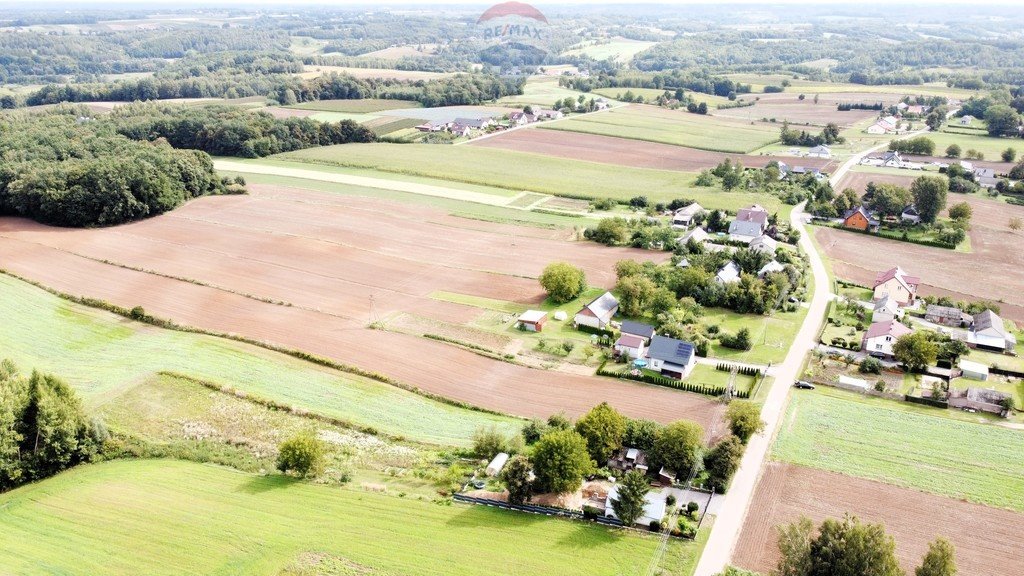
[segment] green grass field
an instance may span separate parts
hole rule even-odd
[[[793,394],[772,453],[775,459],[855,476],[872,479],[942,495],[990,505],[1024,511],[1024,460],[1020,456],[1020,449],[1024,442],[1024,432],[991,425],[975,424],[928,414],[929,408],[919,407],[915,410],[904,410],[890,401],[824,389]]]
[[[777,127],[706,115],[693,114],[680,110],[673,111],[652,106],[634,105],[598,114],[583,115],[568,120],[541,126],[545,129],[570,131],[670,144],[700,149],[725,152],[746,153],[765,146],[777,140],[779,132]]]
[[[331,573],[373,576],[459,574],[528,575],[554,573],[569,575],[643,575],[661,542],[656,537],[580,523],[477,506],[447,505],[352,488],[329,487],[295,481],[281,475],[255,476],[216,466],[162,460],[113,462],[84,466],[0,496],[0,530],[4,535],[0,564],[10,573],[91,574],[285,574],[309,555],[321,555],[348,570]],[[664,559],[672,570],[698,556],[701,544],[671,540]]]
[[[159,371],[173,371],[233,387],[255,395],[366,426],[372,426],[385,433],[438,444],[465,445],[476,427],[492,423],[510,431],[518,426],[518,420],[453,407],[386,384],[327,369],[280,354],[230,340],[160,329],[71,303],[9,276],[0,275],[0,301],[5,302],[5,320],[0,326],[0,357],[12,358],[23,370],[38,369],[59,375],[73,385],[90,409],[96,409]]]
[[[377,144],[352,144],[314,148],[274,156],[254,163],[286,161],[357,168],[502,188],[519,192],[525,190],[561,195],[578,195],[593,198],[612,198],[626,200],[642,193],[654,202],[664,202],[681,197],[692,198],[706,207],[734,211],[754,203],[759,203],[771,211],[778,211],[781,218],[787,218],[791,208],[784,205],[775,196],[744,192],[729,192],[693,186],[697,175],[691,173],[619,166],[586,161],[578,161],[527,153],[471,146]]]
[[[562,56],[577,56],[584,55],[596,60],[602,60],[613,59],[620,62],[627,62],[632,59],[634,55],[647,49],[656,44],[656,42],[634,40],[623,38],[612,38],[608,42],[596,44],[588,43],[584,46],[563,52]]]
[[[321,122],[338,122],[346,120],[351,120],[358,123],[368,122],[380,118],[378,114],[364,113],[340,112],[319,111],[308,117],[314,120]]]
[[[723,332],[735,333],[744,327],[750,331],[753,346],[750,351],[733,350],[720,345],[716,340],[712,342],[709,353],[710,357],[726,360],[758,364],[777,363],[784,359],[807,313],[807,308],[798,307],[796,312],[784,313],[779,312],[771,316],[739,314],[730,310],[710,308],[705,310],[699,322],[705,326],[718,325]]]
[[[892,94],[901,96],[910,95],[932,95],[953,97],[964,99],[979,92],[964,89],[947,87],[944,83],[939,82],[916,85],[866,85],[846,83],[831,83],[797,79],[793,79],[792,75],[780,74],[761,75],[757,74],[728,74],[729,79],[745,84],[751,84],[755,93],[762,92],[765,85],[779,85],[783,79],[788,79],[792,85],[785,90],[789,92],[811,94],[842,93]]]
[[[341,100],[323,100],[308,102],[289,106],[285,108],[331,112],[354,113],[371,113],[389,110],[421,107],[420,103],[415,101],[382,99],[343,99]]]
[[[567,98],[577,99],[581,92],[559,86],[557,77],[539,76],[531,76],[526,82],[523,94],[504,97],[497,102],[501,105],[512,106],[524,106],[528,104],[546,106],[550,107],[557,101],[561,101]]]
[[[620,96],[624,95],[627,91],[631,91],[634,95],[643,96],[646,101],[653,101],[659,96],[664,94],[665,89],[643,88],[600,88],[592,91],[593,93],[607,98],[616,99]],[[718,104],[724,104],[730,102],[727,98],[719,96],[686,90],[684,93],[698,103],[704,102],[713,108]],[[673,89],[668,92],[674,93]]]
[[[1016,148],[1018,157],[1024,154],[1024,140],[1017,138],[998,138],[988,136],[986,132],[980,131],[967,132],[954,127],[951,131],[943,130],[924,135],[935,143],[935,156],[944,156],[946,148],[953,144],[959,145],[964,153],[971,149],[981,152],[988,161],[1001,161],[1001,153],[1008,148]]]

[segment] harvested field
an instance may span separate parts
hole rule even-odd
[[[834,94],[819,96],[819,102],[814,104],[813,95],[805,95],[805,100],[800,100],[798,92],[774,94],[759,94],[757,103],[753,107],[732,108],[715,110],[712,115],[747,120],[775,119],[779,122],[786,120],[795,125],[823,126],[832,121],[842,127],[848,127],[860,121],[877,116],[878,112],[870,110],[852,110],[843,112],[837,109],[837,104],[843,102],[863,102],[874,103],[884,99],[866,97],[862,95]]]
[[[840,518],[846,513],[858,516],[862,521],[884,524],[888,533],[895,538],[897,556],[903,568],[911,573],[927,550],[928,543],[939,536],[947,537],[956,547],[956,559],[961,575],[1015,576],[1024,573],[1024,558],[1020,553],[1019,536],[1024,530],[1024,514],[959,501],[875,482],[783,463],[772,462],[767,464],[754,495],[732,561],[737,566],[767,573],[778,560],[775,526],[797,520],[802,515],[810,517],[817,523],[827,517]]]
[[[0,219],[0,253],[6,269],[63,291],[100,298],[127,307],[143,305],[149,314],[218,332],[235,333],[320,355],[376,372],[439,395],[514,414],[540,416],[562,411],[576,416],[605,399],[627,414],[665,421],[688,417],[709,428],[719,417],[722,408],[713,399],[657,387],[529,369],[490,359],[441,342],[365,328],[371,321],[399,311],[453,323],[465,323],[480,311],[471,307],[429,298],[437,290],[526,303],[538,302],[545,296],[533,278],[555,257],[583,266],[592,285],[611,286],[614,282],[613,262],[625,257],[660,259],[666,255],[556,240],[542,236],[517,236],[513,247],[509,239],[510,226],[496,224],[485,226],[424,208],[379,200],[253,185],[251,196],[201,198],[170,214],[113,229],[73,230],[49,228],[18,219]],[[106,264],[103,259],[168,276]]]
[[[304,118],[312,116],[319,111],[313,110],[309,110],[289,108],[285,108],[277,106],[269,106],[262,108],[258,108],[252,109],[270,114],[275,118],[282,119],[295,117]]]
[[[291,109],[324,111],[331,112],[370,113],[395,109],[418,108],[422,105],[418,102],[405,100],[379,99],[368,98],[366,99],[352,99],[320,100],[302,103],[290,106]]]
[[[1020,322],[1024,321],[1024,254],[1015,248],[1024,238],[1023,233],[1009,229],[1009,220],[1013,217],[1024,217],[1024,208],[973,195],[950,194],[947,201],[950,205],[963,201],[969,202],[973,209],[970,234],[972,253],[966,253],[885,239],[828,228],[816,228],[815,233],[819,245],[833,262],[833,268],[837,277],[869,286],[878,272],[899,265],[922,279],[922,294],[950,295],[956,299],[1001,301],[1002,316]],[[908,185],[913,177],[864,173],[851,173],[838,188],[853,187],[861,191],[870,180]],[[984,278],[986,282],[964,282],[969,278]]]
[[[470,345],[483,347],[495,353],[502,354],[512,352],[509,348],[513,343],[513,339],[507,336],[468,326],[433,320],[410,314],[402,313],[386,320],[382,323],[387,330],[420,336],[429,336],[446,338]]]
[[[553,197],[543,203],[541,207],[547,209],[571,211],[576,212],[587,211],[590,205],[589,201],[569,198]]]
[[[763,168],[769,161],[782,159],[793,165],[802,165],[808,168],[827,169],[833,164],[829,160],[808,158],[793,159],[771,156],[758,156],[708,151],[662,143],[641,141],[618,137],[551,130],[526,129],[506,132],[498,136],[471,142],[469,146],[502,149],[579,160],[599,161],[604,163],[641,168],[649,168],[695,172],[715,166],[726,158],[737,160],[747,167]]]

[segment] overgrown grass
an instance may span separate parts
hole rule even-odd
[[[360,567],[359,574],[450,575],[489,574],[641,575],[661,542],[656,537],[593,525],[483,507],[440,505],[429,501],[353,488],[335,488],[299,482],[280,475],[262,477],[218,467],[171,461],[123,461],[83,466],[48,480],[0,496],[0,530],[5,536],[0,552],[0,564],[13,573],[38,572],[44,565],[47,572],[70,574],[157,574],[204,573],[276,574],[305,553],[323,553]],[[676,559],[699,554],[699,544],[671,540],[667,551]]]
[[[927,408],[910,411],[897,408],[890,401],[828,391],[793,394],[773,452],[774,459],[880,481],[989,505],[1024,511],[1024,461],[1020,457],[1020,448],[1024,442],[1024,432],[991,425],[975,424],[927,414]]]
[[[728,361],[734,361],[758,364],[777,363],[784,359],[806,315],[807,309],[799,306],[795,312],[778,312],[771,316],[748,314],[740,314],[730,310],[713,308],[706,310],[699,322],[706,326],[717,325],[722,331],[733,334],[746,327],[750,332],[753,348],[749,351],[732,350],[721,345],[716,341],[712,341],[709,356]]]
[[[467,410],[432,400],[397,387],[323,367],[251,345],[216,337],[160,329],[123,319],[112,314],[73,304],[11,277],[0,274],[0,300],[5,303],[5,320],[0,326],[0,356],[9,357],[26,369],[34,368],[59,374],[70,382],[93,409],[158,372],[171,371],[235,388],[261,397],[395,435],[441,444],[465,445],[476,427],[493,423],[511,432],[519,425],[515,419]]]

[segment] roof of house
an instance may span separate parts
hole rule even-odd
[[[887,162],[891,160],[895,160],[901,162],[902,162],[902,157],[898,151],[889,151],[882,155],[882,162]]]
[[[958,322],[962,319],[963,315],[962,311],[958,308],[938,305],[928,305],[926,311],[926,316],[933,316],[958,321]]]
[[[680,237],[679,240],[679,244],[685,244],[691,239],[699,243],[705,242],[706,240],[710,239],[710,235],[703,229],[699,227],[696,227]]]
[[[845,221],[858,213],[862,215],[869,224],[877,224],[878,220],[862,205],[846,211],[843,216],[843,220]]]
[[[891,336],[895,338],[912,333],[912,330],[896,320],[880,322],[872,323],[868,329],[865,336],[866,339],[871,339],[883,336]]]
[[[691,218],[697,214],[705,211],[703,207],[698,203],[694,202],[686,206],[675,211],[674,216],[679,217],[687,217]]]
[[[641,348],[645,343],[644,339],[638,336],[627,334],[622,334],[615,344],[617,346],[622,346],[632,348]]]
[[[655,331],[654,327],[644,323],[626,320],[621,322],[621,331],[623,334],[627,334],[639,336],[643,338],[649,338],[653,336]]]
[[[695,352],[695,348],[694,344],[668,337],[655,335],[652,339],[647,354],[649,358],[656,359],[666,362],[683,366],[687,365],[693,357]]]
[[[597,317],[602,318],[606,316],[611,316],[620,303],[610,292],[606,292],[583,307],[590,311]]]
[[[761,277],[769,273],[778,272],[784,271],[785,268],[784,265],[775,260],[771,260],[761,268],[758,272],[758,276]]]
[[[978,332],[991,329],[1002,335],[1007,336],[1008,334],[1005,329],[1003,321],[996,313],[991,310],[986,310],[974,316],[972,330]]]
[[[761,235],[751,240],[749,244],[750,248],[755,248],[763,246],[763,247],[771,249],[773,251],[777,248],[778,242],[774,239],[766,235]]]
[[[539,322],[545,319],[548,313],[544,311],[532,310],[527,310],[518,317],[518,322],[525,322],[532,323]]]
[[[485,126],[491,122],[491,118],[455,118],[454,123],[459,125],[466,126],[474,128],[479,128]]]
[[[895,312],[899,308],[895,300],[886,295],[881,298],[876,302],[873,310],[876,312],[881,311],[889,310]]]
[[[635,521],[637,524],[646,525],[655,520],[661,521],[664,518],[667,506],[665,498],[660,491],[650,491],[644,497],[643,515]],[[606,515],[615,517],[611,503],[617,499],[618,485],[613,485],[608,493],[606,500]]]
[[[901,215],[915,216],[919,216],[919,212],[914,205],[908,205],[902,210]]]
[[[809,150],[808,154],[831,154],[831,151],[829,147],[824,145],[820,145],[814,147]]]
[[[717,279],[724,283],[734,282],[739,280],[741,272],[740,268],[734,261],[729,261],[722,267],[716,275]]]
[[[959,366],[962,371],[968,371],[973,373],[988,374],[989,370],[987,365],[977,362],[961,359],[959,362]]]
[[[1006,398],[1010,396],[1010,394],[996,390],[976,387],[971,387],[967,389],[967,398],[972,401],[994,404],[998,404]]]
[[[737,214],[735,221],[748,222],[755,222],[762,225],[762,226],[768,224],[769,215],[766,209],[759,205],[755,204],[745,208],[740,209]]]
[[[885,283],[893,279],[897,279],[911,291],[915,291],[918,284],[920,284],[920,279],[917,277],[910,276],[898,266],[878,274],[874,283],[873,288]]]
[[[974,171],[975,175],[982,178],[995,178],[995,173],[994,169],[990,168],[976,168]]]

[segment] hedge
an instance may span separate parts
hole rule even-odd
[[[720,396],[726,394],[726,388],[719,386],[709,386],[697,384],[665,377],[648,374],[642,372],[638,375],[634,375],[627,373],[617,373],[604,369],[605,364],[603,362],[596,373],[600,376],[605,376],[632,380],[676,389],[711,396]],[[745,399],[749,397],[749,392],[741,391],[736,391],[735,397]]]
[[[605,336],[612,339],[616,339],[616,333],[613,331],[605,329],[596,328],[586,325],[581,324],[576,326],[577,330],[587,333],[591,334],[595,334],[599,336]]]
[[[724,363],[720,363],[716,365],[716,370],[726,372],[730,372],[735,368],[740,375],[758,377],[762,374],[761,373],[760,369],[748,366],[739,366],[734,364]]]
[[[907,395],[905,397],[905,401],[912,403],[924,405],[942,409],[948,409],[948,402],[936,400],[932,399]]]

